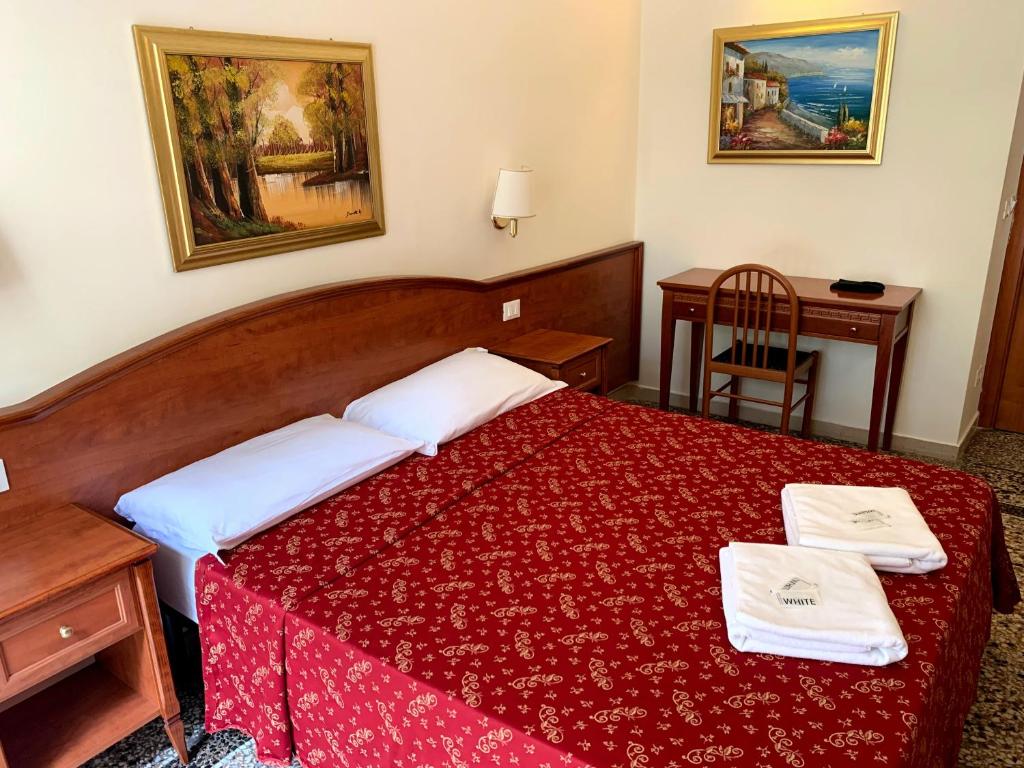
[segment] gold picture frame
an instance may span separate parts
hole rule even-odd
[[[898,12],[842,18],[718,29],[714,30],[708,154],[708,163],[773,163],[880,164],[881,160],[896,35]]]
[[[175,272],[386,234],[371,46],[363,44],[144,26],[133,26],[133,30]]]

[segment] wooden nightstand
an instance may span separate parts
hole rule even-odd
[[[611,338],[552,330],[541,329],[491,347],[489,351],[557,380],[563,381],[571,386],[584,391],[596,390],[603,395],[607,394],[607,367],[606,360],[608,345],[612,342]]]
[[[0,768],[76,767],[160,715],[167,733],[182,762],[188,760],[178,703],[170,673],[150,563],[157,546],[116,523],[77,506],[70,505],[42,514],[29,522],[0,532],[0,710]]]

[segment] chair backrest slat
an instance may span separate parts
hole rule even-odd
[[[733,309],[732,334],[732,338],[735,339],[737,333],[739,313],[739,288],[740,280],[737,274],[734,283],[734,295],[735,299]],[[736,349],[734,344],[731,350],[731,363],[736,364]]]
[[[741,364],[747,365],[747,352],[750,315],[751,289],[751,273],[748,272],[741,275],[745,278],[744,297],[743,336],[741,348]]]
[[[762,291],[762,279],[765,273],[757,272],[757,285],[754,318],[754,339],[755,351],[759,342],[761,331],[761,313]]]

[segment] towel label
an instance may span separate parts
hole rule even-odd
[[[867,531],[885,527],[892,527],[889,521],[892,517],[887,513],[874,509],[868,509],[852,513],[848,519],[848,522],[858,529]]]
[[[776,599],[783,608],[800,608],[817,607],[821,605],[821,599],[817,585],[797,576],[790,578],[780,586],[771,590]]]

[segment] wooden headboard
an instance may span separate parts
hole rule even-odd
[[[642,243],[631,243],[484,281],[434,277],[402,277],[342,282],[288,293],[232,309],[174,330],[107,360],[22,403],[0,409],[0,458],[5,459],[11,490],[0,495],[0,528],[11,526],[58,505],[74,501],[108,515],[120,494],[173,470],[263,432],[320,412],[341,413],[350,400],[467,346],[487,346],[538,328],[552,328],[613,337],[609,358],[609,383],[613,387],[638,377]],[[502,323],[501,303],[516,298],[522,299],[522,318]]]

